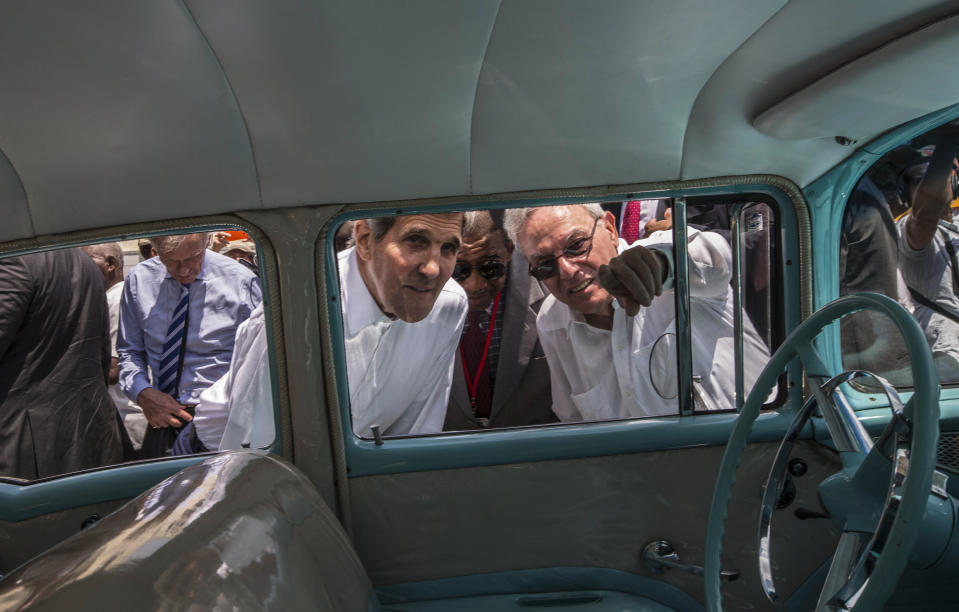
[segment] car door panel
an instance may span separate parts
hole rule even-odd
[[[707,511],[723,446],[706,446],[662,451],[354,478],[350,480],[353,531],[357,550],[376,586],[486,573],[556,567],[610,568],[661,579],[701,598],[701,577],[676,571],[654,577],[640,560],[640,550],[653,539],[666,538],[686,563],[701,563]],[[808,476],[798,479],[796,500],[776,517],[784,526],[775,532],[774,547],[783,578],[780,592],[791,593],[827,558],[834,546],[836,534],[822,521],[801,522],[791,514],[796,507],[818,508],[815,485],[821,477],[837,469],[837,457],[813,442],[804,442],[796,453],[809,465]],[[731,601],[754,602],[758,587],[756,526],[762,485],[778,444],[764,443],[751,447],[742,468],[727,527],[726,565],[742,573],[741,580],[729,584]]]

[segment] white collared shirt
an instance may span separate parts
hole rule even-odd
[[[252,312],[249,319],[240,324],[235,337],[234,351],[228,372],[200,394],[193,422],[198,439],[210,450],[230,450],[244,448],[264,449],[272,443],[275,437],[273,398],[270,372],[264,307],[261,302]]]
[[[339,253],[338,262],[341,284],[343,321],[353,430],[360,437],[372,437],[371,425],[379,425],[382,435],[397,435],[435,433],[442,431],[456,357],[456,352],[467,311],[467,298],[461,286],[451,279],[444,286],[429,315],[419,322],[413,323],[390,319],[380,310],[361,277],[353,247]]]
[[[537,329],[551,372],[553,410],[562,421],[604,420],[678,414],[678,399],[664,399],[652,385],[650,359],[657,341],[666,333],[675,333],[675,298],[670,281],[652,304],[630,318],[615,301],[612,331],[589,326],[582,314],[557,301],[552,295],[546,298],[537,318]],[[717,234],[689,228],[688,243],[693,375],[702,377],[702,385],[716,409],[735,408],[735,381],[732,292],[729,283],[731,276],[731,250],[724,238]],[[748,320],[744,316],[744,353],[745,387],[747,393],[769,358],[768,350]],[[652,365],[659,388],[669,397],[677,394],[675,352],[655,353],[664,358]],[[661,231],[635,243],[664,253],[672,266],[672,233]],[[619,253],[629,247],[624,240],[620,240]]]
[[[119,323],[119,307],[124,285],[123,281],[115,284],[106,290],[106,296],[109,313],[111,357],[117,357],[116,346],[116,342]],[[132,403],[123,392],[120,388],[119,384],[113,384],[108,386],[108,392],[122,416]]]
[[[943,234],[947,235],[955,248],[959,251],[959,228],[954,224],[941,220],[933,236],[933,240],[923,249],[914,249],[909,245],[906,229],[909,216],[905,216],[897,222],[899,253],[899,265],[904,281],[921,295],[955,316],[959,316],[959,287],[953,287],[953,264]],[[934,354],[946,354],[959,361],[959,325],[942,314],[916,302],[913,315],[923,330]],[[954,382],[951,371],[943,382]]]

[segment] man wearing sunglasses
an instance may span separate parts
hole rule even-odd
[[[629,245],[619,238],[613,215],[596,204],[513,209],[506,214],[506,231],[529,260],[529,274],[543,283],[551,294],[544,302],[537,319],[538,332],[551,370],[553,410],[562,421],[604,420],[678,413],[674,361],[665,358],[663,373],[673,377],[667,383],[652,380],[654,350],[658,340],[675,333],[675,313],[672,289],[672,233],[664,230]],[[728,243],[718,234],[689,228],[688,242],[693,369],[714,409],[735,408],[731,274],[731,253]],[[768,358],[768,351],[748,321],[744,335],[745,386],[748,391]]]
[[[502,224],[503,210],[466,212],[462,244],[457,254],[453,277],[464,289],[468,299],[469,313],[460,338],[444,431],[528,425],[555,422],[557,418],[551,409],[549,371],[535,327],[536,316],[546,295],[539,282],[528,276],[526,260],[506,237]]]

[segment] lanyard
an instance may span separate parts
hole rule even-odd
[[[460,348],[461,358],[467,386],[472,408],[475,414],[476,406],[476,393],[481,375],[486,365],[490,345],[493,332],[495,325],[498,307],[500,301],[501,291],[495,298],[482,355],[474,376],[471,380],[467,366],[466,357],[461,344]]]

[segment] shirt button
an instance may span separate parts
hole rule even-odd
[[[617,350],[621,351],[624,350],[625,346],[622,344],[618,344],[617,346]]]

